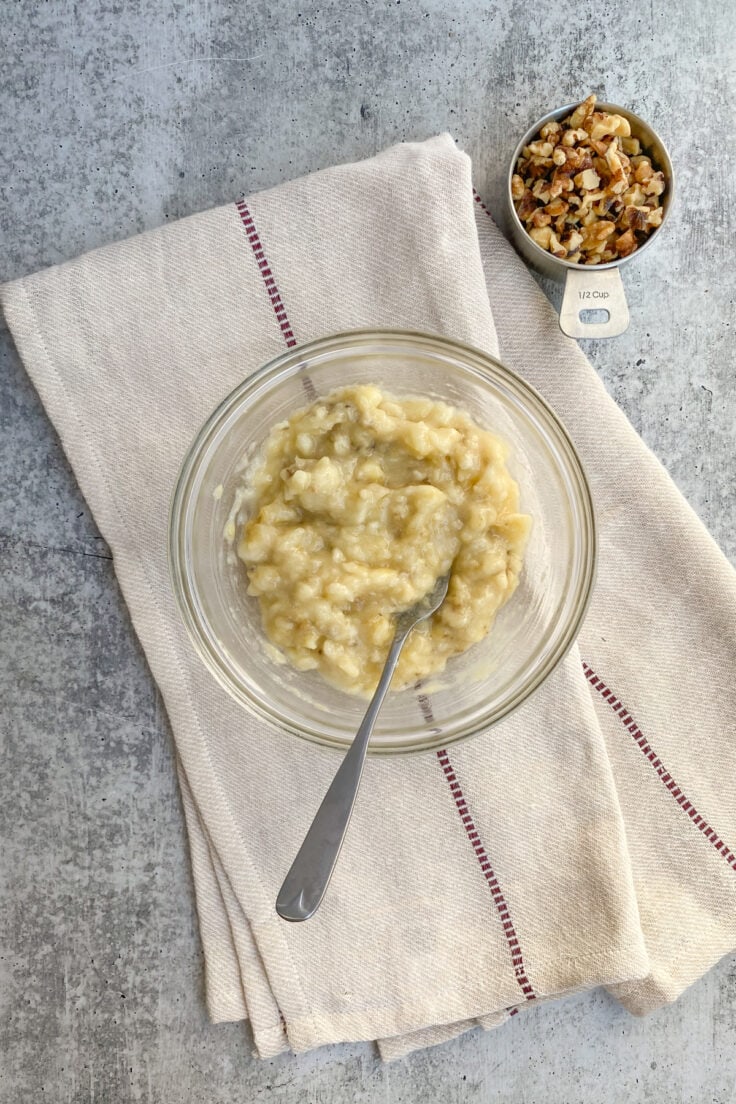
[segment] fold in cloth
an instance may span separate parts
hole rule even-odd
[[[672,1000],[734,945],[736,934],[736,749],[733,741],[735,574],[660,466],[609,397],[576,344],[561,336],[551,307],[472,193],[470,163],[446,135],[424,143],[401,145],[361,164],[337,167],[109,247],[3,287],[6,319],[105,539],[174,732],[205,958],[208,1009],[213,1021],[249,1019],[259,1055],[349,1040],[376,1040],[388,1059],[450,1037],[477,1024],[491,1028],[520,1006],[604,984],[635,1014]],[[334,753],[297,740],[250,717],[215,683],[193,652],[174,607],[166,561],[168,503],[179,465],[196,431],[215,405],[243,378],[286,346],[332,332],[372,326],[416,329],[447,335],[496,354],[541,392],[565,423],[586,467],[597,508],[600,543],[599,574],[593,602],[576,646],[541,689],[516,713],[485,735],[440,752],[369,760],[348,839],[324,904],[308,924],[286,925],[273,911],[277,890],[337,765]]]

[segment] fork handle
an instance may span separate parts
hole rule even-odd
[[[370,738],[379,711],[388,689],[408,632],[399,630],[394,637],[376,690],[352,744],[338,770],[319,808],[279,892],[275,910],[285,920],[297,922],[310,918],[320,905],[334,869],[349,823],[362,774]]]

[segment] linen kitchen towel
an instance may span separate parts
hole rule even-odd
[[[636,1014],[673,1000],[736,941],[736,749],[733,741],[736,580],[733,571],[667,476],[610,398],[576,344],[561,336],[553,310],[472,193],[470,161],[447,136],[400,146],[360,164],[336,167],[109,247],[5,286],[0,293],[8,324],[113,556],[120,584],[172,723],[191,850],[212,1020],[250,1019],[257,1052],[264,1056],[346,1040],[376,1039],[388,1059],[480,1024],[490,1028],[521,1007],[577,990],[605,984]],[[489,733],[443,752],[371,759],[339,866],[320,911],[306,924],[286,925],[273,910],[277,890],[337,766],[337,756],[255,721],[226,695],[197,658],[180,623],[169,583],[166,555],[168,503],[180,463],[202,421],[235,384],[284,348],[325,334],[367,326],[417,329],[451,336],[497,355],[539,390],[565,422],[588,473],[598,514],[600,553],[597,588],[578,645],[526,705]]]

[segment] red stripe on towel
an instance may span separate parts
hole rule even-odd
[[[506,939],[511,957],[515,978],[526,1000],[531,1002],[537,998],[526,973],[520,944],[513,924],[508,906],[473,818],[446,749],[437,751],[437,756],[450,790],[468,840],[475,854],[484,878],[488,886],[501,921],[502,930]],[[423,718],[429,730],[438,733],[430,699],[426,694],[417,693],[417,702]],[[422,683],[417,683],[418,690]]]
[[[473,188],[473,197],[475,201],[482,209],[488,216],[492,218],[491,213],[483,202],[478,192]]]
[[[508,945],[516,980],[526,1000],[531,1001],[537,998],[526,972],[520,943],[514,928],[508,905],[472,817],[447,751],[443,749],[437,752],[437,756],[449,786],[464,828],[477,859],[501,921],[502,929]]]
[[[241,199],[235,205],[250,244],[279,326],[287,347],[292,348],[297,344],[286,310],[252,215],[245,201]],[[311,379],[304,372],[300,368],[302,385],[309,401],[313,402],[317,397],[317,391]]]
[[[591,685],[614,711],[663,784],[683,811],[732,869],[736,872],[736,856],[719,837],[715,831],[698,812],[676,783],[629,713],[612,692],[587,663],[583,661],[584,674]]]
[[[288,347],[292,347],[297,344],[278,289],[252,216],[246,203],[242,200],[236,203],[236,207],[262,276],[281,331]]]

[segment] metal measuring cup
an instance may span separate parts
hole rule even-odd
[[[668,218],[674,195],[674,175],[670,156],[660,137],[646,122],[625,108],[609,103],[596,103],[596,110],[624,116],[630,124],[632,137],[639,139],[643,152],[651,156],[655,166],[663,172],[666,184],[662,199],[663,215],[661,223],[637,249],[626,257],[597,265],[574,263],[556,257],[534,242],[524,227],[515,209],[511,191],[511,181],[523,148],[536,138],[541,128],[550,121],[560,121],[570,115],[579,105],[579,101],[549,112],[530,127],[517,145],[510,164],[507,183],[507,200],[510,213],[511,234],[516,248],[529,263],[544,275],[557,280],[566,280],[559,319],[561,329],[566,335],[576,338],[602,338],[618,336],[629,327],[629,312],[619,268],[640,256],[660,234]],[[604,322],[586,323],[581,318],[581,311],[606,310],[609,318]]]

